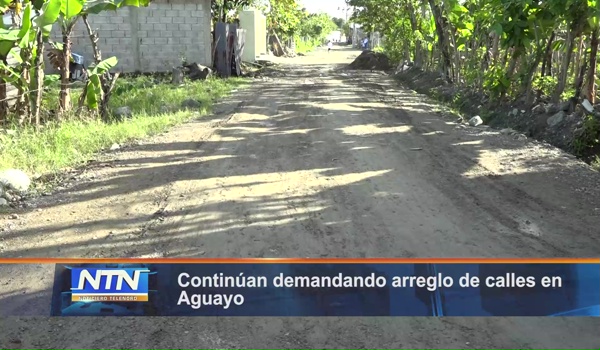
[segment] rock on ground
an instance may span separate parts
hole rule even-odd
[[[571,105],[571,102],[569,101],[564,101],[566,102],[562,102],[559,107],[561,111],[565,111],[565,112],[569,110]]]
[[[475,116],[469,120],[469,125],[474,126],[478,126],[483,124],[483,121],[480,116]]]
[[[7,200],[3,198],[0,198],[0,207],[4,207],[9,205],[7,204],[9,204]]]
[[[20,170],[14,169],[7,169],[9,170],[0,171],[0,183],[7,189],[13,190],[19,192],[26,192],[31,184],[31,182],[27,174]]]
[[[566,115],[567,114],[563,111],[560,111],[558,112],[546,120],[549,127],[553,127],[559,124],[565,119]]]
[[[552,114],[556,113],[561,109],[555,104],[548,104],[545,108],[545,109],[546,114]]]

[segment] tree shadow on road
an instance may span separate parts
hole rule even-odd
[[[235,110],[234,116],[205,139],[190,137],[169,142],[134,146],[126,151],[128,155],[112,162],[114,168],[102,178],[78,184],[57,195],[62,202],[49,201],[39,209],[88,208],[87,216],[68,212],[50,222],[38,222],[3,233],[4,244],[12,248],[1,254],[6,257],[30,256],[115,257],[159,254],[171,256],[221,256],[234,253],[238,256],[279,256],[290,251],[307,256],[355,256],[420,256],[416,231],[433,240],[446,240],[462,247],[456,251],[430,247],[432,255],[456,255],[466,247],[476,255],[488,255],[476,247],[494,244],[515,256],[548,255],[552,256],[593,255],[600,245],[592,231],[600,222],[589,206],[597,205],[592,194],[577,198],[561,182],[564,177],[578,178],[583,170],[565,166],[566,159],[559,157],[537,161],[526,157],[530,150],[525,143],[506,139],[489,129],[464,129],[436,114],[424,97],[407,90],[397,89],[398,104],[378,103],[383,93],[348,83],[351,78],[338,72],[319,78],[311,71],[290,72],[287,78],[273,83],[262,83],[253,91],[260,91]],[[414,215],[420,211],[435,221],[422,226],[398,228],[392,233],[386,221],[392,216]],[[259,249],[236,244],[241,235],[261,242]],[[383,221],[381,227],[364,227],[363,220],[365,213]],[[310,182],[307,194],[298,195],[292,184],[305,180]],[[506,164],[485,164],[485,158],[503,152]],[[516,154],[524,155],[518,169],[510,169],[509,158]],[[377,74],[366,73],[361,78],[369,84],[379,84]],[[25,240],[43,240],[43,244],[32,246],[20,244]],[[440,199],[435,203],[416,197],[419,193]],[[585,169],[584,180],[595,181],[599,178]],[[383,240],[362,233],[380,231]],[[343,247],[366,246],[362,253]],[[298,83],[298,78],[311,77],[311,84]],[[574,224],[570,219],[575,211],[582,219]],[[295,235],[317,235],[304,242]],[[536,228],[523,227],[526,221],[535,223]],[[308,241],[315,246],[298,248]],[[298,245],[289,250],[284,247],[290,243]],[[448,208],[446,213],[437,212],[444,206]]]
[[[99,178],[74,185],[40,204],[41,212],[33,211],[22,216],[30,223],[1,233],[4,257],[112,257],[135,256],[198,257],[424,257],[428,256],[531,257],[580,257],[596,255],[600,247],[596,231],[600,220],[594,209],[598,207],[598,175],[560,155],[532,157],[540,146],[512,139],[487,128],[464,128],[437,114],[426,97],[398,88],[394,103],[381,103],[387,92],[372,85],[357,85],[351,78],[381,85],[376,74],[338,71],[321,77],[312,70],[289,73],[285,79],[257,84],[245,103],[235,109],[232,118],[206,137],[188,132],[171,131],[170,141],[138,145],[125,150]],[[16,308],[49,300],[47,291],[15,290],[0,296],[0,303]],[[403,346],[407,336],[394,338],[397,344],[379,344],[371,332],[386,325],[401,327],[403,323],[385,320],[374,328],[365,328],[355,321],[362,338],[347,342],[348,346]],[[201,324],[225,337],[257,320],[210,320]],[[110,324],[129,324],[162,334],[161,322],[120,320]],[[337,321],[313,320],[304,325],[336,329]],[[158,337],[152,345],[136,338],[142,345],[170,346],[168,337]],[[71,340],[52,334],[51,344],[67,344]],[[226,112],[202,120],[216,123],[228,117]],[[471,341],[476,328],[458,327],[469,332],[460,342]],[[425,322],[434,335],[446,326]],[[503,321],[484,321],[488,328],[502,327]],[[320,342],[307,339],[303,344],[309,347]],[[284,344],[282,339],[273,339],[271,345]],[[55,213],[47,222],[45,212]],[[337,338],[335,346],[347,344]],[[93,344],[106,344],[99,338]]]

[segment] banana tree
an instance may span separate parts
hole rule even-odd
[[[14,84],[19,82],[21,73],[9,66],[7,62],[9,55],[11,55],[15,58],[19,56],[15,49],[15,44],[18,39],[19,30],[8,30],[0,27],[0,79],[3,83],[1,86],[3,94],[0,103],[0,117],[4,117],[8,115],[9,103],[4,99],[6,96],[6,84]]]
[[[117,75],[110,81],[111,88],[107,90],[103,85],[102,78],[108,72],[118,63],[118,59],[113,56],[96,64],[91,70],[88,70],[88,80],[85,88],[81,96],[80,103],[80,107],[84,99],[85,99],[87,107],[97,112],[99,107],[105,106],[111,91],[115,84]],[[102,117],[106,119],[106,109],[101,109]]]
[[[0,78],[3,83],[1,87],[2,89],[2,95],[0,103],[0,117],[5,117],[8,113],[8,102],[4,100],[6,93],[6,84],[12,84],[19,88],[18,83],[20,80],[20,73],[18,69],[14,69],[8,65],[8,60],[10,56],[18,60],[20,56],[17,49],[16,51],[17,44],[20,40],[20,29],[12,27],[5,28],[4,23],[2,21],[0,31]],[[3,14],[9,11],[13,13],[17,12],[16,5],[12,0],[0,0],[0,12]],[[13,25],[15,16],[13,14]]]
[[[44,43],[48,41],[52,27],[59,17],[61,6],[61,0],[41,0],[33,3],[36,11],[36,16],[33,23],[36,28],[34,58],[33,57],[36,81],[32,85],[35,92],[35,100],[33,106],[33,115],[36,125],[40,125],[40,113],[44,82],[44,62],[43,58],[44,48]]]
[[[19,92],[19,99],[16,105],[16,109],[21,115],[21,122],[26,118],[31,119],[31,110],[30,91],[35,92],[36,102],[33,106],[36,122],[39,122],[39,104],[41,100],[43,76],[43,65],[42,54],[44,37],[48,37],[50,27],[56,20],[58,16],[57,0],[39,1],[28,2],[22,10],[21,28],[0,29],[0,57],[2,61],[0,67],[2,80],[15,86]],[[11,68],[6,64],[9,56],[18,62],[17,67]],[[0,11],[5,11],[12,3],[4,0],[0,4]],[[31,69],[35,67],[34,73],[38,78],[36,83],[31,84]],[[3,114],[6,114],[6,105],[4,105]]]
[[[62,35],[62,52],[60,69],[61,75],[61,87],[59,101],[59,116],[71,108],[70,93],[70,83],[69,79],[70,73],[69,68],[71,57],[71,48],[72,44],[71,35],[74,27],[84,7],[84,0],[62,0],[59,19],[58,20]]]
[[[87,106],[95,111],[99,107],[100,115],[104,121],[108,119],[108,105],[111,93],[115,85],[119,75],[117,74],[111,75],[110,71],[118,62],[116,57],[111,58],[103,61],[101,52],[98,46],[98,33],[92,29],[88,19],[88,14],[97,14],[103,11],[115,11],[119,8],[127,6],[132,7],[145,7],[149,5],[150,0],[120,0],[116,1],[108,0],[97,0],[93,2],[89,2],[81,17],[86,27],[91,43],[94,54],[95,66],[100,68],[93,73],[88,71],[88,75],[92,74],[97,74],[100,82],[101,93],[98,101],[100,106],[95,107],[90,102],[89,97],[87,97],[88,89],[85,89],[80,99],[80,109],[84,100],[88,102]]]
[[[62,5],[58,22],[61,28],[63,41],[62,46],[61,84],[59,111],[63,113],[71,109],[69,82],[70,71],[69,67],[71,56],[71,52],[72,42],[71,37],[73,29],[80,17],[92,14],[97,14],[104,11],[115,11],[123,7],[144,7],[148,6],[151,0],[93,0],[89,1],[85,0],[62,0]]]

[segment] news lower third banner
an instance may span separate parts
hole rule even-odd
[[[432,263],[342,263],[275,263],[214,263],[100,264],[56,265],[51,312],[53,316],[400,316],[600,316],[600,264],[558,264]]]

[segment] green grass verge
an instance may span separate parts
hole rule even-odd
[[[320,40],[317,39],[305,41],[305,40],[296,39],[295,45],[296,43],[295,52],[298,53],[305,53],[313,51],[319,45],[320,41]]]
[[[116,88],[111,103],[111,107],[130,106],[133,116],[121,122],[105,123],[98,120],[86,120],[72,118],[60,123],[49,123],[39,130],[29,127],[16,129],[15,133],[0,133],[0,169],[18,168],[32,175],[40,175],[58,172],[65,168],[79,165],[87,161],[100,151],[109,147],[114,143],[121,143],[150,136],[164,131],[173,126],[209,112],[215,100],[226,96],[234,89],[246,85],[246,80],[237,78],[225,79],[212,79],[205,81],[191,82],[179,87],[159,82],[149,76],[138,78],[122,78]],[[186,99],[198,100],[203,106],[195,110],[180,110],[181,104]],[[73,93],[74,101],[77,94]]]

